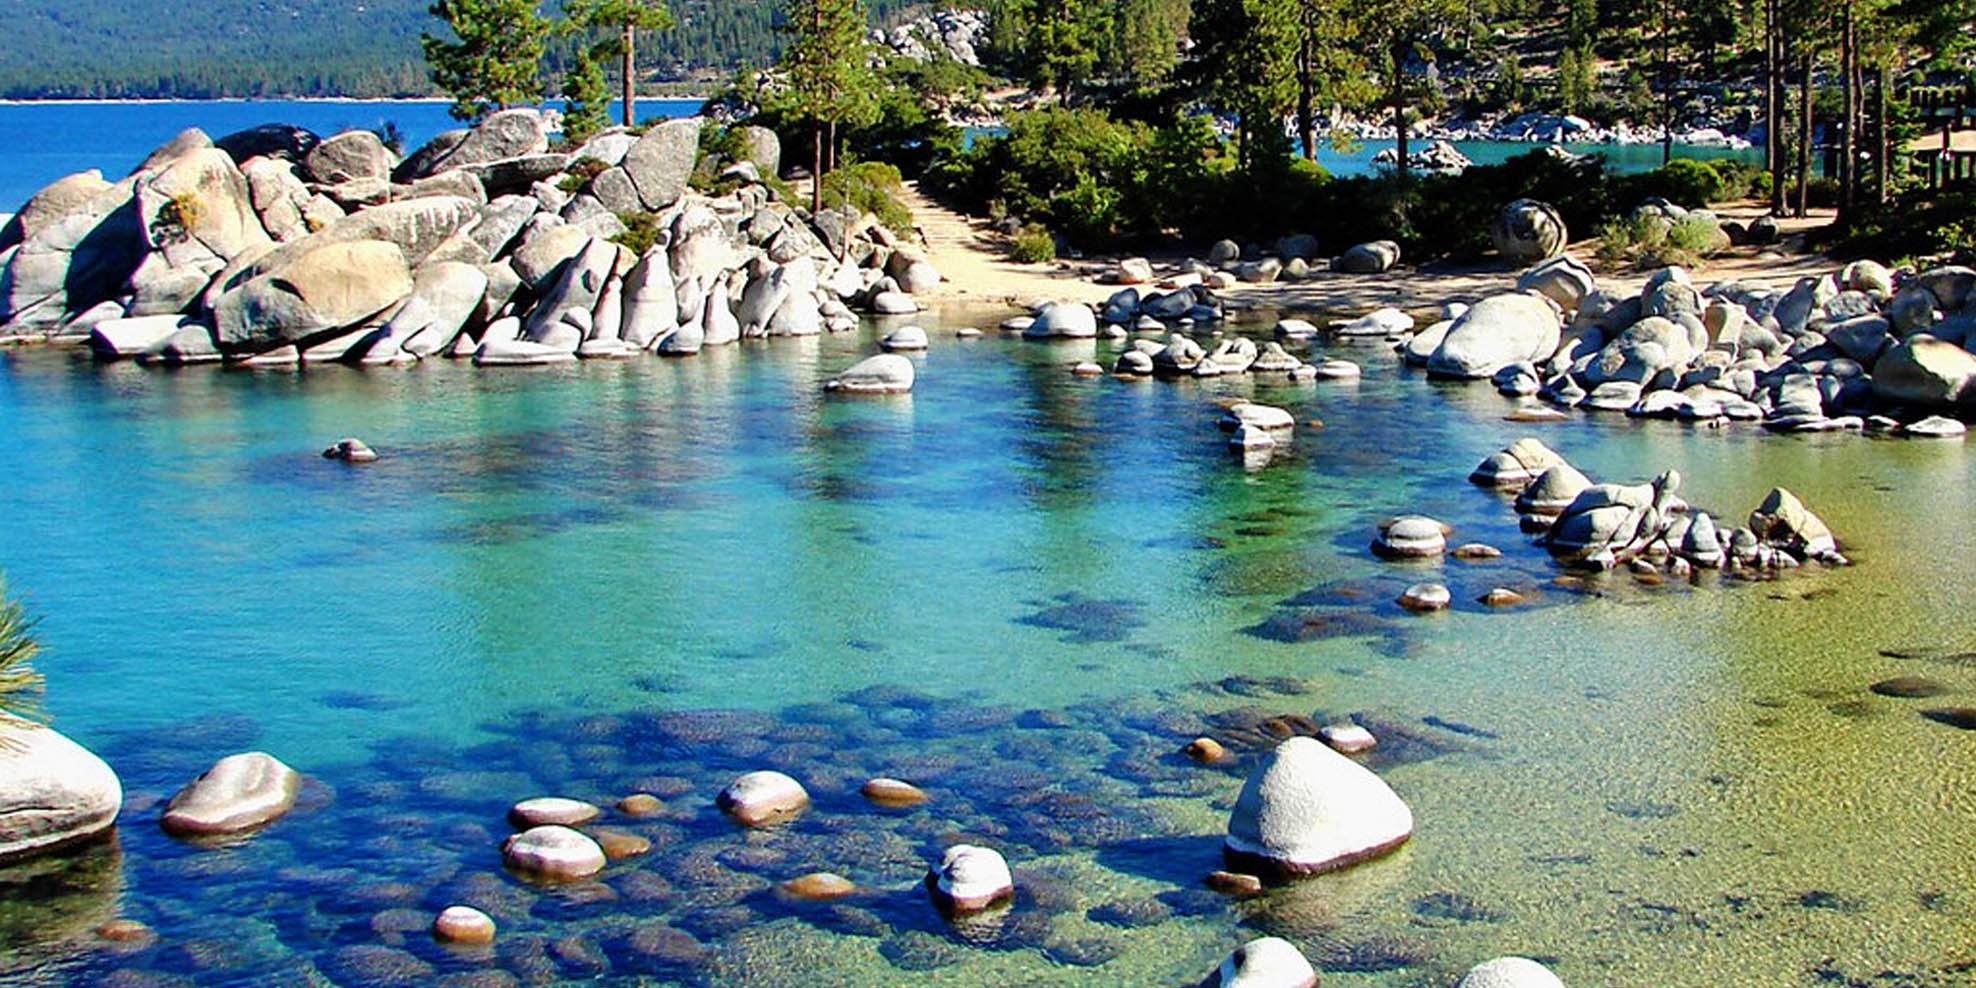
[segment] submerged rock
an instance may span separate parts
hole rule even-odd
[[[1445,552],[1448,526],[1434,519],[1417,515],[1408,515],[1391,519],[1380,526],[1372,544],[1373,553],[1391,559],[1439,557]]]
[[[440,942],[468,945],[484,945],[493,943],[496,932],[496,922],[480,909],[464,905],[451,905],[442,910],[433,922],[431,929],[433,937]]]
[[[928,800],[927,793],[909,783],[893,778],[880,777],[867,780],[861,788],[862,795],[872,802],[883,806],[898,807],[917,805]]]
[[[509,837],[502,846],[504,861],[512,870],[540,881],[571,881],[587,877],[603,870],[608,859],[600,845],[590,837],[568,827],[557,825],[542,825]]]
[[[376,461],[379,457],[375,450],[359,439],[352,437],[347,437],[337,441],[321,453],[324,458],[352,463],[367,463]]]
[[[1311,875],[1339,869],[1388,853],[1406,841],[1413,832],[1413,816],[1404,802],[1375,774],[1311,737],[1292,737],[1264,756],[1239,795],[1228,825],[1223,854],[1232,869],[1270,876]]]
[[[886,353],[868,358],[852,366],[825,383],[826,390],[848,394],[902,394],[910,392],[914,384],[915,370],[911,360],[898,354]]]
[[[1563,983],[1546,966],[1525,958],[1511,956],[1495,958],[1472,967],[1457,984],[1455,988],[1564,988]]]

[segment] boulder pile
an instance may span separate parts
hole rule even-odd
[[[213,140],[195,129],[183,132],[115,183],[92,171],[62,178],[31,197],[0,233],[0,334],[87,338],[100,357],[162,363],[404,363],[435,356],[470,357],[485,365],[541,364],[654,352],[682,356],[745,338],[855,329],[854,306],[899,313],[917,310],[912,294],[940,283],[924,256],[866,215],[837,208],[812,214],[782,202],[760,176],[780,159],[773,133],[748,127],[743,162],[702,156],[699,119],[672,120],[639,132],[609,129],[573,150],[552,150],[541,112],[513,109],[491,115],[474,128],[448,131],[402,159],[370,131],[350,131],[326,137],[275,124]],[[730,190],[705,196],[694,187]]]
[[[1678,495],[1682,477],[1671,469],[1645,484],[1595,483],[1539,441],[1525,437],[1484,460],[1470,476],[1471,482],[1505,491],[1518,491],[1515,501],[1525,531],[1539,533],[1539,541],[1557,561],[1575,568],[1608,569],[1625,564],[1637,571],[1685,576],[1702,569],[1755,572],[1794,568],[1813,561],[1831,565],[1847,565],[1830,528],[1787,489],[1774,487],[1741,527],[1727,527],[1705,511],[1696,511]]]
[[[1856,261],[1824,276],[1804,278],[1788,291],[1763,290],[1728,281],[1699,289],[1681,267],[1664,268],[1650,277],[1636,296],[1599,290],[1591,270],[1569,256],[1557,256],[1523,272],[1512,291],[1484,298],[1460,313],[1426,327],[1399,344],[1401,358],[1438,376],[1490,380],[1511,397],[1533,396],[1556,405],[1714,424],[1751,420],[1779,432],[1865,430],[1912,437],[1954,437],[1967,431],[1960,419],[1976,411],[1976,353],[1976,271],[1961,266],[1897,272],[1872,261]]]

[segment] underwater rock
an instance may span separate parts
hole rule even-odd
[[[1408,587],[1397,599],[1397,603],[1402,607],[1415,612],[1430,612],[1444,610],[1450,606],[1452,598],[1448,588],[1438,583],[1419,583]]]
[[[1927,710],[1922,712],[1922,716],[1939,723],[1965,730],[1976,730],[1976,708],[1964,707],[1952,707]]]
[[[1191,741],[1183,750],[1188,757],[1199,762],[1211,764],[1223,761],[1228,757],[1228,753],[1223,745],[1215,739],[1203,736]]]
[[[1907,675],[1895,677],[1877,682],[1870,686],[1871,692],[1884,696],[1898,698],[1927,698],[1942,695],[1950,691],[1948,687],[1939,682],[1922,676]]]
[[[555,825],[543,825],[509,837],[502,847],[505,862],[512,869],[533,878],[546,881],[568,881],[587,877],[603,870],[607,861],[605,853],[595,840],[571,828]]]
[[[1317,737],[1332,748],[1343,754],[1355,754],[1370,750],[1376,746],[1378,740],[1371,731],[1355,723],[1348,722],[1337,724],[1325,725],[1318,730]]]
[[[743,826],[756,827],[778,822],[798,814],[810,804],[810,797],[801,784],[786,774],[773,771],[755,771],[740,776],[718,794],[716,802],[720,809]]]
[[[1260,895],[1264,890],[1264,885],[1258,876],[1228,871],[1216,871],[1204,876],[1202,882],[1206,887],[1220,894],[1239,898]]]
[[[846,897],[855,894],[858,890],[856,884],[841,875],[829,872],[816,872],[785,881],[778,886],[778,891],[786,897],[813,901],[822,901]]]
[[[259,828],[285,815],[294,803],[301,776],[266,752],[250,752],[227,756],[179,791],[168,803],[160,823],[169,834],[189,837],[236,834]]]
[[[1413,816],[1406,804],[1374,773],[1313,738],[1295,736],[1265,755],[1243,788],[1230,817],[1223,851],[1231,869],[1278,877],[1313,875],[1342,868],[1388,853],[1406,841],[1413,832]]]
[[[923,790],[909,783],[894,778],[880,777],[867,780],[859,790],[865,798],[878,805],[890,807],[903,807],[916,805],[926,802],[929,798]]]
[[[657,796],[647,793],[634,793],[619,800],[615,805],[618,812],[628,816],[639,817],[652,816],[664,811],[665,807],[663,803]]]

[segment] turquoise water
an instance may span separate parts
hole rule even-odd
[[[721,984],[1188,984],[1247,936],[1288,935],[1341,985],[1445,984],[1469,964],[1508,951],[1545,957],[1570,984],[1971,983],[1960,952],[1976,912],[1976,760],[1971,737],[1919,712],[1969,701],[1976,545],[1966,494],[1976,466],[1965,445],[1770,435],[1603,418],[1519,426],[1490,388],[1431,384],[1366,348],[1357,385],[1081,380],[1065,370],[1095,348],[952,337],[1003,313],[958,310],[925,322],[934,340],[910,398],[825,401],[820,381],[872,350],[873,334],[749,344],[696,357],[495,373],[440,361],[409,368],[157,372],[41,347],[0,354],[0,461],[9,464],[0,564],[38,612],[56,726],[107,756],[131,792],[118,845],[0,899],[0,970],[31,984]],[[1767,582],[1650,586],[1623,575],[1571,587],[1518,533],[1505,500],[1462,479],[1483,455],[1533,432],[1599,479],[1682,470],[1690,500],[1735,519],[1781,482],[1826,517],[1858,565]],[[1245,902],[1201,890],[1244,767],[1202,768],[1174,754],[1202,732],[1249,754],[1284,715],[1362,719],[1384,739],[1372,763],[1415,809],[1417,838],[1395,857]],[[666,800],[656,819],[607,818],[654,845],[575,889],[535,890],[502,873],[496,849],[512,801],[550,792],[609,802],[640,789]],[[239,847],[178,845],[155,828],[160,801],[220,755],[251,747],[273,752],[311,777],[297,813]],[[1013,910],[987,926],[949,928],[917,889],[926,862],[956,836],[1003,848],[1023,888]],[[1379,564],[1364,549],[1378,518],[1421,510],[1507,552],[1493,563]],[[765,766],[798,775],[818,805],[785,830],[743,834],[712,809],[714,791],[739,772]],[[1303,422],[1290,457],[1247,472],[1223,450],[1215,402],[1236,395],[1284,404]],[[487,908],[504,930],[494,952],[446,952],[421,932],[436,909],[461,900]],[[846,873],[866,891],[834,906],[780,900],[771,884],[818,868]],[[933,802],[906,812],[872,809],[855,789],[878,773],[925,784]],[[1422,577],[1454,588],[1455,612],[1414,618],[1388,602]],[[1952,692],[1932,701],[1878,697],[1866,685],[1902,673],[1931,676]],[[156,943],[110,949],[87,931],[118,913],[154,927]],[[363,436],[385,459],[356,469],[317,456],[339,435]],[[1530,605],[1493,612],[1469,602],[1494,585],[1530,592]]]

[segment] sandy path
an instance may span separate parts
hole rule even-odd
[[[912,211],[931,260],[945,278],[938,291],[920,299],[929,306],[1004,304],[1014,307],[1038,298],[1101,302],[1119,288],[1096,280],[1112,267],[1110,260],[1063,260],[1042,264],[1018,264],[1005,258],[1005,239],[982,222],[954,212],[927,199],[912,182],[900,198]],[[1221,294],[1232,309],[1291,310],[1329,315],[1355,315],[1387,304],[1409,311],[1429,311],[1450,300],[1469,301],[1510,286],[1518,271],[1496,263],[1407,268],[1379,275],[1355,275],[1321,272],[1302,282],[1236,286]],[[1779,221],[1785,237],[1782,257],[1757,258],[1755,249],[1739,248],[1692,273],[1700,284],[1734,280],[1785,289],[1803,276],[1823,273],[1838,266],[1830,259],[1801,253],[1795,245],[1804,229],[1830,222],[1829,210],[1805,219]],[[1600,286],[1622,291],[1637,291],[1647,278],[1644,272],[1601,274]],[[1759,203],[1740,203],[1717,210],[1725,217],[1746,221],[1765,212]],[[1573,242],[1572,254],[1587,259],[1596,251],[1596,242]],[[1156,271],[1174,270],[1181,258],[1154,258]]]

